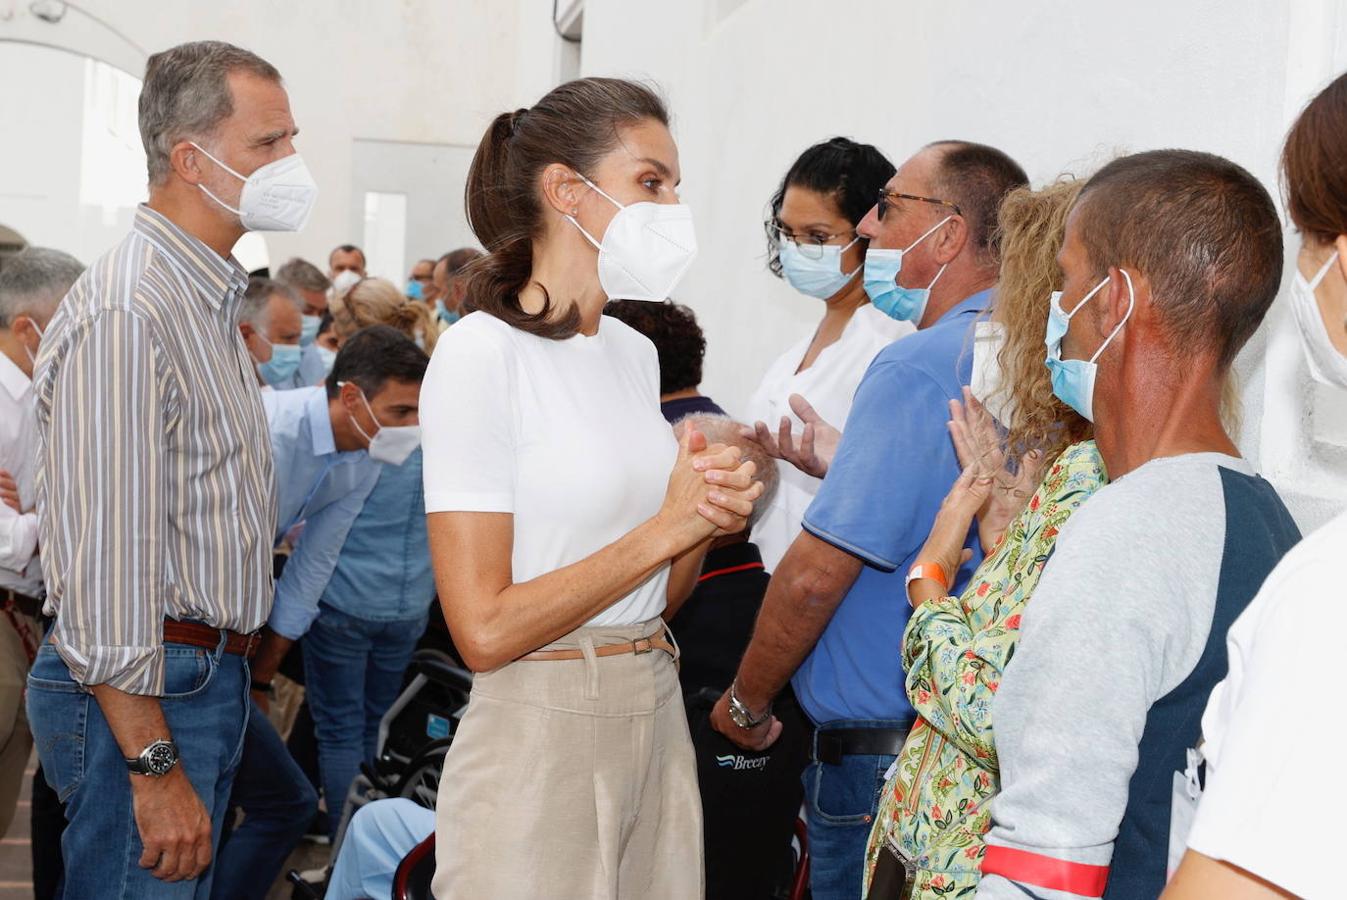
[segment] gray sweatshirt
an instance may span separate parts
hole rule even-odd
[[[1207,452],[1153,460],[1097,492],[1068,522],[1023,617],[1020,641],[992,707],[1003,788],[990,807],[993,821],[978,900],[1098,897],[1106,874],[1110,896],[1156,896],[1163,885],[1171,772],[1182,767],[1182,748],[1197,742],[1201,709],[1212,686],[1225,674],[1224,632],[1299,533],[1272,489],[1242,459]],[[1220,631],[1212,642],[1213,618]]]

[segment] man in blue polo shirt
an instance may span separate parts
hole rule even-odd
[[[712,714],[716,728],[747,749],[759,749],[773,742],[780,728],[771,716],[771,701],[789,680],[816,728],[811,764],[804,776],[811,863],[811,888],[815,900],[852,899],[860,895],[865,844],[886,772],[901,747],[915,714],[905,696],[899,645],[910,612],[903,584],[959,468],[947,430],[948,400],[959,398],[971,375],[970,330],[978,314],[989,308],[998,270],[995,240],[998,204],[1007,192],[1028,182],[1023,170],[1000,150],[964,141],[944,141],[926,146],[899,168],[857,230],[868,242],[864,279],[872,303],[891,316],[916,322],[920,331],[880,351],[858,388],[841,443],[817,497],[804,516],[803,530],[774,573],[750,644],[733,683]],[[972,534],[974,557],[960,573],[947,573],[955,593],[981,557]]]

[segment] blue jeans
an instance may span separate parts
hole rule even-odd
[[[64,900],[119,898],[159,900],[163,898],[204,900],[210,895],[212,879],[221,868],[217,860],[196,880],[171,883],[159,880],[138,864],[143,848],[132,808],[131,777],[123,755],[94,697],[72,679],[68,669],[50,643],[42,644],[28,680],[27,711],[46,778],[66,806],[67,827],[61,841],[65,867]],[[212,820],[214,841],[218,844],[231,785],[240,758],[247,715],[248,671],[243,657],[212,650],[172,643],[164,645],[165,677],[161,708],[181,758],[180,764]]]
[[[359,772],[361,762],[374,759],[380,720],[398,696],[414,648],[426,626],[426,614],[409,621],[369,621],[352,616],[324,604],[303,640],[306,694],[317,738],[320,774],[332,835],[337,833],[347,793]]]
[[[866,846],[885,780],[885,773],[896,757],[892,755],[848,755],[836,765],[812,761],[803,774],[807,832],[811,859],[810,886],[813,900],[856,900],[861,894]],[[816,749],[818,732],[843,728],[908,728],[911,722],[880,720],[843,720],[822,724],[814,736]]]
[[[251,704],[242,757],[229,801],[230,809],[242,808],[243,821],[223,838],[218,856],[219,866],[211,896],[220,900],[245,900],[265,898],[290,853],[302,838],[317,809],[317,794],[265,714]]]

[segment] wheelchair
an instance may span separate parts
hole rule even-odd
[[[405,798],[432,810],[435,805],[444,758],[466,709],[471,689],[472,673],[460,666],[452,656],[442,650],[425,648],[415,652],[409,666],[407,683],[380,723],[374,763],[364,763],[344,800],[340,824],[332,839],[332,860],[336,859],[352,817],[360,808],[378,799]],[[319,900],[323,887],[307,881],[294,869],[286,877],[294,886],[294,900]],[[429,859],[433,868],[433,852]]]

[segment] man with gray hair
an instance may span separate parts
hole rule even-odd
[[[272,604],[271,539],[277,515],[270,441],[252,361],[236,325],[248,277],[230,251],[247,230],[300,230],[310,214],[317,190],[292,142],[297,132],[280,75],[266,60],[228,43],[207,41],[181,45],[149,57],[139,104],[139,124],[148,162],[149,200],[137,210],[131,234],[79,278],[47,328],[34,379],[39,440],[38,517],[53,634],[39,650],[28,683],[28,715],[48,782],[67,802],[65,898],[203,898],[210,895],[212,859],[239,757],[247,714],[248,659]]]
[[[302,358],[300,343],[302,325],[301,316],[302,303],[295,291],[278,281],[267,278],[251,278],[245,292],[238,329],[256,366],[257,378],[262,385],[278,390],[292,389],[307,386],[301,379],[300,371]]]
[[[330,370],[333,358],[315,343],[328,307],[328,293],[332,286],[331,280],[315,265],[299,257],[295,257],[286,262],[276,273],[275,280],[295,291],[302,301],[301,332],[299,344],[302,352],[296,386],[308,386],[320,383]]]
[[[37,619],[45,591],[37,551],[38,533],[34,485],[38,453],[31,377],[43,334],[60,301],[84,269],[76,259],[58,250],[30,247],[14,257],[0,274],[0,837],[11,823],[32,740],[23,706],[25,679],[41,639]]]

